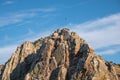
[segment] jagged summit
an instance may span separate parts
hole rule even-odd
[[[94,49],[83,39],[76,33],[74,32],[70,32],[70,30],[66,28],[62,29],[60,29],[56,30],[53,34],[49,36],[44,38],[40,38],[40,39],[34,42],[30,42],[28,41],[19,46],[10,59],[6,63],[4,67],[2,66],[0,69],[1,70],[0,75],[1,80],[119,80],[120,78],[120,74],[116,71],[119,71],[120,69],[117,65],[114,66],[112,63],[107,62],[103,60],[101,56],[96,56],[94,52]],[[117,66],[117,67],[118,68],[114,67]]]

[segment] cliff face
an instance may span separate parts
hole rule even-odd
[[[20,46],[19,46],[15,52],[6,64],[5,63],[4,72],[3,70],[1,74],[2,76],[1,80],[119,80],[120,78],[119,72],[116,71],[120,70],[120,68],[118,65],[117,67],[111,63],[104,61],[101,56],[96,56],[94,52],[94,49],[89,45],[80,37],[75,32],[71,32],[67,29],[61,29],[63,30],[58,30],[56,31],[51,35],[47,37],[43,38],[40,39],[34,42],[26,42]]]
[[[1,80],[3,71],[4,69],[4,65],[0,65],[0,80]]]

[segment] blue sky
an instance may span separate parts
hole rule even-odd
[[[42,37],[46,36],[50,34],[56,30],[56,29],[66,27],[71,29],[71,31],[75,31],[76,32],[83,38],[92,46],[95,48],[95,53],[98,55],[102,55],[105,60],[112,61],[116,63],[120,63],[120,59],[119,61],[120,55],[120,10],[120,0],[49,0],[45,1],[41,0],[0,0],[0,64],[4,64],[10,57],[14,51],[15,51],[17,46],[28,40],[30,41],[34,41]]]

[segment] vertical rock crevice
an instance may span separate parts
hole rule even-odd
[[[74,32],[70,32],[70,30],[65,28],[64,29],[60,29],[56,30],[53,34],[49,36],[44,38],[40,38],[40,39],[34,42],[28,42],[28,41],[24,43],[20,46],[17,49],[10,59],[8,61],[4,67],[0,68],[0,76],[1,80],[119,80],[119,72],[120,68],[117,65],[109,63],[102,59],[102,57],[95,55],[94,50],[89,44],[76,33]]]

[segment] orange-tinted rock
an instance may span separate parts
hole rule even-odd
[[[119,80],[120,78],[120,67],[117,65],[107,62],[106,61],[102,59],[102,57],[95,55],[94,50],[91,46],[82,39],[78,34],[74,32],[70,32],[70,30],[65,28],[61,30],[59,29],[52,34],[52,35],[38,40],[33,43],[28,41],[23,44],[17,48],[17,49],[10,59],[6,63],[4,67],[0,68],[0,76],[2,80]]]

